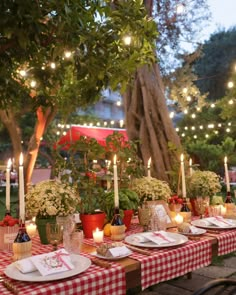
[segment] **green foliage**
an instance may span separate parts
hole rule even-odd
[[[139,202],[139,198],[137,194],[133,191],[129,189],[125,188],[121,188],[120,190],[119,188],[119,207],[121,215],[123,214],[123,210],[127,210],[131,209],[136,210],[138,209]],[[100,208],[102,208],[106,214],[108,221],[112,221],[111,220],[114,214],[114,191],[109,191],[111,192],[104,192],[101,197],[100,200]]]
[[[200,58],[195,64],[194,68],[196,73],[199,78],[196,83],[202,93],[209,93],[208,98],[212,101],[221,98],[225,95],[226,91],[226,86],[231,72],[231,68],[235,62],[236,52],[236,29],[234,28],[227,31],[221,31],[211,35],[210,39],[204,43],[202,50],[203,52]]]
[[[111,7],[109,1],[86,1],[78,0],[72,1],[56,0],[48,1],[42,0],[34,2],[27,0],[20,4],[16,1],[11,1],[2,0],[0,6],[0,31],[1,39],[0,62],[0,102],[1,108],[7,105],[19,108],[23,103],[32,109],[39,105],[48,106],[58,106],[66,112],[77,106],[82,106],[97,100],[101,89],[111,83],[114,88],[130,81],[130,77],[138,67],[144,64],[151,64],[154,60],[154,40],[157,35],[155,23],[146,16],[144,7],[140,1],[122,1],[114,11]],[[132,34],[134,42],[131,46],[125,46],[121,37],[128,33]],[[30,97],[31,89],[29,82],[33,79],[37,81],[35,100]],[[71,59],[63,57],[65,51],[72,51]],[[27,71],[27,75],[23,78],[18,72],[23,69]],[[50,65],[51,61],[57,65],[53,70]]]
[[[143,168],[136,152],[136,146],[134,142],[124,140],[124,136],[117,132],[112,133],[114,134],[107,137],[105,147],[101,146],[94,138],[89,138],[81,136],[80,139],[69,147],[65,145],[66,150],[61,150],[62,147],[55,152],[55,166],[54,175],[59,177],[64,181],[72,182],[78,188],[82,202],[80,210],[82,212],[91,213],[98,209],[111,212],[114,208],[114,197],[107,201],[112,208],[108,209],[106,201],[104,198],[104,191],[107,190],[107,184],[112,182],[113,176],[113,165],[109,165],[109,169],[107,161],[113,162],[113,155],[117,154],[117,162],[119,182],[120,192],[121,198],[120,203],[121,209],[136,209],[136,197],[135,193],[130,192],[127,188],[132,178],[140,174]],[[108,197],[113,194],[113,187],[107,193]],[[131,201],[129,203],[128,201],[129,196]],[[93,162],[97,159],[97,163]]]

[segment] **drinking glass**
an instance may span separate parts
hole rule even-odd
[[[53,247],[53,251],[56,251],[58,247],[58,243],[59,245],[62,241],[62,230],[61,225],[60,225],[56,223],[47,223],[46,226],[46,232],[48,241]]]
[[[81,250],[81,245],[82,247],[84,235],[82,230],[78,229],[75,229],[71,232],[63,230],[63,245],[66,251],[71,254],[79,254]]]

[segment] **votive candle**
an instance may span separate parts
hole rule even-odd
[[[93,239],[95,243],[102,243],[103,241],[104,235],[104,231],[99,229],[100,228],[96,228],[96,230],[93,230]]]

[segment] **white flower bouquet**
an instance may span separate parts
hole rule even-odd
[[[187,194],[190,198],[203,197],[211,197],[215,195],[217,193],[221,191],[221,187],[220,180],[217,174],[211,171],[202,171],[198,170],[200,171],[195,171],[192,175],[188,180],[188,184],[187,187],[188,191]]]
[[[170,197],[172,193],[170,188],[167,182],[150,177],[141,177],[143,178],[138,178],[134,180],[131,186],[131,189],[137,193],[140,199],[141,204],[146,201],[150,201],[163,200],[167,202]]]
[[[29,187],[28,192],[25,197],[26,201],[26,211],[29,215],[38,217],[45,218],[53,216],[66,216],[72,214],[76,211],[76,206],[80,203],[80,199],[79,194],[74,187],[67,183],[64,183],[58,180],[48,180],[37,183],[36,185]]]

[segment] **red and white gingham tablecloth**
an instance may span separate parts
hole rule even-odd
[[[134,252],[129,257],[137,260],[141,262],[141,286],[143,290],[150,286],[158,283],[164,281],[175,278],[197,269],[206,266],[210,264],[212,259],[212,248],[211,241],[206,239],[206,240],[195,241],[191,241],[181,246],[173,248],[157,249],[150,249],[151,256],[144,255]],[[128,235],[136,233],[143,231],[143,229],[140,225],[136,224],[132,224],[129,231],[125,234]],[[93,245],[93,239],[85,239],[85,243]],[[105,242],[111,243],[110,239],[105,237]]]
[[[212,251],[211,242],[208,240],[202,240],[198,241],[191,241],[177,248],[165,249],[154,249],[150,250],[152,254],[151,256],[146,256],[135,252],[129,257],[139,260],[141,263],[141,285],[143,290],[152,285],[157,284],[157,283],[175,278],[202,267],[206,266],[210,264],[212,259]]]
[[[224,255],[230,253],[234,251],[236,251],[236,230],[229,230],[227,231],[223,231],[219,233],[215,234],[211,234],[211,236],[215,236],[217,238],[218,242],[218,256]]]
[[[126,294],[126,288],[125,271],[123,267],[116,263],[112,263],[112,267],[108,270],[92,264],[89,269],[82,273],[66,279],[55,281],[35,283],[29,282],[14,281],[14,285],[19,289],[19,295],[76,295],[106,295],[117,294],[122,295]],[[41,245],[37,236],[33,239],[32,254],[35,255],[52,251],[52,246],[48,245]],[[12,261],[12,252],[4,251],[0,251],[0,267],[1,273]],[[0,295],[8,295],[13,294],[7,290],[4,286],[0,284]],[[88,255],[81,254],[88,257],[90,256]]]

